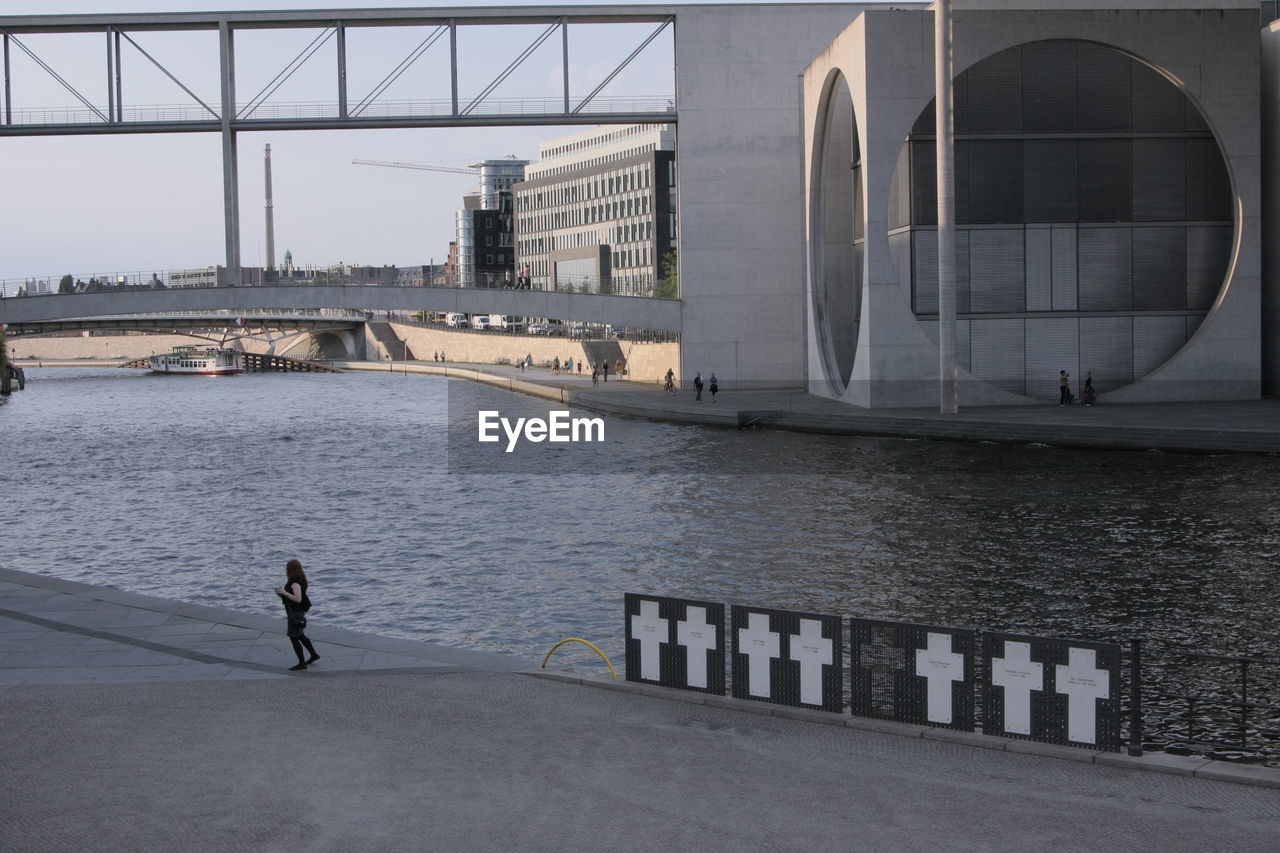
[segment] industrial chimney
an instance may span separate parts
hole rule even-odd
[[[265,231],[266,247],[265,270],[267,274],[267,278],[274,279],[275,268],[274,261],[274,240],[271,165],[271,151],[270,144],[266,144],[264,154],[265,196]]]

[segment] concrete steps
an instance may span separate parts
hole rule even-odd
[[[405,341],[398,336],[388,322],[371,321],[366,324],[368,329],[391,357],[392,361],[402,361],[415,360],[415,357]]]

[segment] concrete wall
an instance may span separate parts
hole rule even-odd
[[[140,358],[159,352],[166,352],[178,345],[212,345],[217,342],[183,335],[122,335],[86,337],[45,337],[8,339],[14,358],[34,358],[51,360]],[[247,339],[239,348],[248,352],[265,353],[268,345]],[[304,358],[306,350],[304,345],[303,350],[287,353],[291,357]]]
[[[1044,3],[1032,11],[1007,2],[998,10],[977,10],[968,3],[955,16],[955,73],[1009,47],[1044,39],[1079,39],[1114,46],[1164,71],[1195,102],[1215,133],[1234,183],[1237,231],[1228,278],[1209,315],[1185,347],[1149,376],[1107,396],[1111,400],[1134,402],[1174,399],[1239,399],[1259,396],[1261,375],[1261,269],[1258,29],[1257,7],[1234,2],[1213,10],[1094,9],[1087,11],[1054,10]],[[844,74],[852,91],[865,179],[866,252],[860,335],[852,382],[842,399],[861,406],[924,406],[937,404],[938,350],[918,326],[898,282],[887,241],[889,186],[902,141],[933,96],[933,24],[931,11],[867,11],[814,60],[805,75],[807,154],[812,159],[819,95],[833,68]],[[969,405],[1026,401],[995,388],[962,371],[961,402]],[[810,372],[823,370],[812,346],[809,350]],[[821,394],[826,383],[813,382],[810,389]]]
[[[875,8],[866,4],[820,4],[801,6],[680,6],[676,23],[678,216],[680,229],[679,266],[682,300],[682,375],[715,371],[719,378],[738,387],[801,386],[804,374],[804,255],[801,106],[799,78],[807,64],[864,9]]]
[[[1261,43],[1262,93],[1262,144],[1263,160],[1262,183],[1264,237],[1262,263],[1263,286],[1262,305],[1263,393],[1269,396],[1280,396],[1280,20],[1262,31]]]

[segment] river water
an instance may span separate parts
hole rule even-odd
[[[619,662],[624,644],[623,593],[638,592],[819,612],[1099,640],[1134,636],[1221,653],[1280,657],[1280,603],[1275,566],[1280,549],[1280,460],[1260,457],[1087,451],[729,430],[611,418],[608,450],[627,465],[585,473],[567,453],[562,466],[533,473],[471,473],[448,462],[447,423],[477,409],[501,407],[504,416],[547,415],[546,403],[459,380],[375,373],[166,377],[119,369],[31,370],[26,390],[0,400],[6,535],[0,538],[0,565],[199,603],[275,614],[284,561],[298,556],[309,569],[315,622],[541,659],[553,643],[570,635],[592,639]],[[566,664],[594,665],[565,648]]]

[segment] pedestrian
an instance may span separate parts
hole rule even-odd
[[[695,376],[693,383],[695,389],[696,395],[695,401],[700,403],[702,400],[702,396],[704,384],[699,371]]]
[[[602,361],[602,370],[603,380],[606,384],[608,382],[609,368],[609,363],[607,359]]]
[[[437,362],[440,360],[439,356],[439,352],[438,350],[433,352],[433,360]]]
[[[307,623],[305,614],[312,607],[307,592],[308,582],[301,563],[293,558],[286,563],[286,582],[284,586],[275,588],[274,592],[280,597],[286,611],[287,623],[287,633],[298,660],[297,665],[288,668],[292,671],[306,670],[309,663],[313,663],[320,658],[310,640],[304,633]],[[304,648],[310,656],[304,659]]]
[[[617,359],[615,367],[615,374],[619,382],[624,372],[624,363],[622,359]]]
[[[1060,373],[1059,385],[1060,391],[1060,396],[1059,405],[1068,405],[1070,394],[1069,383],[1069,375],[1064,369]]]
[[[579,359],[577,363],[577,371],[579,376],[582,376],[583,368],[582,359]]]
[[[524,359],[517,357],[517,362],[522,372],[524,372],[526,368],[526,364]]]
[[[441,350],[440,353],[440,359],[441,363],[446,361],[446,356],[445,351]]]
[[[532,367],[533,361],[531,353],[527,353],[525,359],[525,363],[527,367]]]
[[[718,379],[713,371],[709,379],[709,389],[712,397],[713,403],[717,402],[718,386]]]
[[[560,360],[558,356],[554,357],[553,364],[553,374],[558,375],[560,371]]]
[[[593,363],[592,368],[592,372],[591,377],[593,386],[598,386],[599,382],[599,368],[597,364]]]
[[[1092,372],[1088,370],[1082,391],[1082,403],[1086,406],[1092,406],[1094,400],[1096,395],[1093,387]]]

